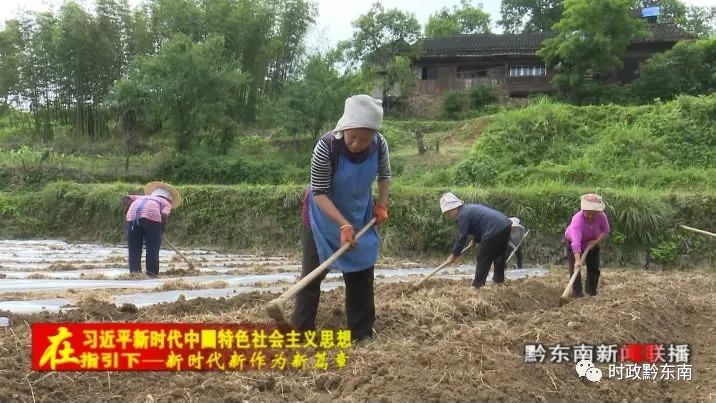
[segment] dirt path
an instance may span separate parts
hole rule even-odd
[[[711,273],[652,273],[603,270],[599,297],[575,301],[561,308],[557,306],[565,279],[563,273],[512,282],[504,287],[491,286],[479,291],[471,290],[468,281],[433,281],[423,290],[407,295],[407,284],[384,284],[376,287],[378,342],[349,350],[348,366],[341,370],[296,372],[158,373],[99,372],[95,373],[35,373],[30,370],[29,326],[34,321],[184,321],[217,322],[264,321],[263,304],[277,295],[253,293],[224,300],[196,299],[123,312],[113,305],[88,301],[79,310],[56,314],[15,315],[13,328],[0,329],[0,401],[25,401],[50,402],[166,402],[387,401],[595,401],[606,402],[639,401],[709,401],[714,399],[716,368],[716,300],[716,281]],[[551,345],[649,343],[688,343],[692,346],[693,381],[649,381],[605,379],[596,385],[576,376],[574,364],[556,363],[528,364],[523,363],[524,343]],[[319,316],[320,328],[345,328],[342,289],[323,294]]]

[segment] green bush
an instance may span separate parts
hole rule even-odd
[[[660,243],[655,247],[650,249],[650,253],[652,258],[656,263],[663,264],[674,264],[678,257],[678,243],[672,240],[668,240]]]
[[[230,158],[210,155],[206,153],[198,153],[194,154],[181,154],[166,160],[158,169],[157,176],[172,182],[183,184],[200,183],[229,184],[263,184],[306,183],[309,179],[309,169],[310,157],[304,162],[306,167],[298,167],[290,163],[287,158]]]
[[[475,110],[479,110],[490,104],[497,102],[497,98],[493,95],[491,86],[483,84],[479,84],[470,89],[470,108]]]
[[[455,180],[459,184],[485,183],[512,186],[546,180],[584,186],[636,186],[654,188],[686,189],[716,185],[716,98],[716,94],[706,97],[681,97],[671,102],[645,106],[624,107],[612,105],[579,107],[542,100],[526,108],[495,115],[489,127],[483,132],[470,153],[457,170]]]
[[[655,99],[669,100],[681,94],[696,95],[703,95],[713,93],[716,89],[716,38],[710,38],[696,41],[680,41],[671,49],[665,52],[656,54],[641,64],[639,68],[639,77],[628,86],[642,101],[651,102]]]
[[[383,241],[384,253],[393,255],[436,254],[448,253],[455,234],[455,225],[440,214],[438,200],[443,191],[453,191],[467,202],[480,202],[521,218],[531,232],[527,255],[533,262],[547,262],[562,254],[561,240],[564,229],[579,206],[578,196],[587,191],[598,191],[605,197],[613,233],[605,248],[604,258],[607,263],[618,258],[635,263],[646,253],[652,253],[655,260],[666,261],[674,256],[691,258],[695,263],[714,258],[714,249],[707,247],[709,238],[684,233],[677,224],[697,224],[704,228],[716,228],[716,195],[712,193],[677,193],[635,190],[616,190],[604,188],[584,188],[553,184],[542,184],[518,188],[446,188],[393,186],[390,200],[390,220],[380,231]],[[187,203],[171,214],[168,230],[169,239],[189,245],[295,252],[300,250],[301,210],[305,186],[265,186],[261,185],[209,186],[179,186]],[[120,242],[124,235],[121,196],[129,192],[141,192],[141,186],[121,183],[94,185],[61,182],[51,184],[36,192],[0,194],[0,215],[3,220],[0,236],[8,238],[41,237],[56,237],[88,241]]]
[[[457,119],[462,113],[466,112],[469,108],[469,101],[466,93],[462,91],[451,91],[446,94],[443,101],[443,113],[446,118],[453,119]]]

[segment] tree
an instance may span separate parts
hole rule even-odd
[[[159,47],[166,41],[177,33],[181,33],[190,37],[191,41],[199,41],[205,38],[207,34],[207,21],[199,0],[151,0],[152,29],[155,34],[156,45]]]
[[[363,63],[371,65],[382,65],[386,67],[387,63],[398,53],[405,50],[418,39],[421,31],[419,22],[413,14],[394,9],[385,10],[380,3],[374,3],[371,9],[352,23],[354,30],[352,41],[352,55]]]
[[[272,60],[269,64],[269,70],[270,78],[266,89],[269,95],[276,95],[280,92],[281,86],[288,78],[295,76],[299,68],[299,58],[304,53],[303,42],[304,38],[310,25],[314,23],[317,12],[317,4],[302,0],[285,0],[273,2],[278,18],[278,36],[273,40],[272,55]]]
[[[234,120],[252,122],[255,118],[256,110],[261,98],[262,92],[266,84],[265,80],[269,73],[269,65],[273,59],[272,41],[276,30],[275,26],[276,22],[274,11],[269,2],[261,0],[217,0],[205,2],[206,18],[212,22],[208,28],[210,33],[224,36],[226,52],[239,63],[245,75],[245,81],[237,93],[237,107],[234,112]]]
[[[547,32],[551,31],[553,25],[559,21],[562,16],[563,10],[563,0],[502,0],[501,7],[501,11],[502,19],[497,23],[503,27],[505,32],[512,33]]]
[[[679,0],[635,0],[635,7],[640,9],[646,7],[659,6],[660,8],[657,20],[660,23],[673,23],[695,36],[702,38],[707,37],[713,33],[716,26],[716,7],[688,6],[683,2]]]
[[[204,0],[204,6],[207,21],[212,21],[208,28],[209,32],[225,36],[226,51],[240,63],[246,75],[246,81],[238,95],[241,115],[235,118],[250,122],[255,119],[257,107],[265,98],[279,95],[283,82],[296,74],[299,60],[304,54],[303,43],[307,30],[314,21],[316,13],[316,4],[308,0],[282,0],[278,1],[260,0]]]
[[[716,39],[712,38],[695,41],[681,41],[668,51],[654,55],[641,64],[639,70],[639,76],[630,86],[633,93],[645,102],[650,102],[657,98],[665,101],[682,94],[693,95],[706,95],[716,91]]]
[[[394,80],[399,77],[405,77],[404,74],[399,73],[403,68],[399,66],[394,66],[397,56],[409,57],[415,54],[417,50],[414,45],[420,35],[421,27],[414,15],[395,9],[385,10],[380,3],[374,3],[371,9],[353,22],[354,32],[350,45],[349,55],[361,62],[361,67],[366,78],[374,82],[383,76],[383,106],[386,111],[390,109],[390,105],[387,94],[392,87],[397,84],[402,86],[407,83]]]
[[[102,96],[107,94],[114,81],[120,78],[121,74],[125,72],[133,55],[131,52],[133,48],[127,39],[133,34],[134,28],[128,0],[96,0],[95,32],[97,33],[96,47],[104,58],[98,71],[104,75]]]
[[[353,93],[358,87],[358,76],[351,74],[340,74],[335,67],[336,56],[334,50],[325,54],[316,54],[310,57],[303,68],[302,75],[287,83],[281,97],[273,105],[267,105],[263,119],[265,126],[278,125],[296,138],[299,134],[308,132],[315,136],[335,122],[342,113],[345,99]]]
[[[19,71],[22,46],[21,41],[20,23],[16,20],[6,22],[4,30],[0,31],[0,102],[0,106],[7,105],[9,96],[16,91],[20,78]]]
[[[227,131],[234,122],[230,117],[230,113],[235,107],[235,96],[240,86],[244,83],[245,77],[233,62],[225,56],[223,38],[212,34],[204,41],[195,43],[185,34],[176,34],[163,47],[158,55],[140,58],[136,70],[132,72],[127,82],[118,83],[118,103],[124,106],[123,110],[145,108],[140,112],[152,114],[161,118],[167,128],[174,132],[177,147],[179,151],[185,151],[203,139],[221,151],[227,150],[231,138],[213,138],[206,133],[218,133],[223,136],[234,132]]]
[[[647,34],[645,22],[632,16],[631,11],[632,0],[566,0],[563,18],[554,26],[556,35],[544,41],[542,48],[537,52],[544,60],[548,68],[556,68],[554,82],[561,92],[568,93],[573,99],[585,84],[585,75],[597,80],[608,79],[612,72],[622,67],[621,56],[633,38]]]
[[[207,67],[187,58],[209,52],[212,60],[220,62],[208,73],[220,82],[231,71],[240,75],[239,88],[227,86],[232,92],[218,114],[205,113],[197,127],[215,126],[224,135],[205,137],[207,141],[231,137],[227,128],[237,123],[252,122],[259,104],[266,99],[280,96],[284,82],[292,80],[297,76],[304,53],[303,39],[315,16],[315,0],[146,0],[141,7],[131,9],[129,0],[96,0],[92,9],[71,0],[63,3],[58,12],[27,13],[15,21],[8,22],[0,32],[0,102],[19,108],[29,107],[36,132],[48,141],[56,124],[74,129],[74,133],[95,139],[112,132],[124,109],[118,110],[109,102],[117,94],[111,94],[116,82],[131,76],[133,82],[141,82],[135,88],[153,100],[158,100],[155,93],[145,92],[157,87],[140,78],[153,74],[166,80],[166,75],[149,61],[152,57],[162,55],[157,60],[172,60],[200,68]],[[138,121],[144,116],[149,123],[180,121],[135,109]],[[180,34],[199,47],[177,45],[181,40],[172,40]],[[193,80],[197,76],[176,66],[174,72],[188,75]],[[163,48],[173,41],[173,48],[167,53]],[[214,49],[212,44],[222,42],[223,49]],[[223,98],[224,88],[220,88],[217,97]],[[136,73],[139,65],[145,68],[142,74]]]
[[[452,10],[444,7],[438,12],[430,16],[425,28],[425,37],[436,37],[461,34],[490,33],[490,18],[489,14],[482,10],[480,4],[476,7],[472,6],[469,0],[461,0],[461,7],[454,6]]]
[[[53,137],[50,112],[50,107],[57,90],[58,75],[57,70],[57,54],[58,20],[50,13],[39,13],[37,14],[27,14],[20,20],[20,29],[21,41],[25,48],[21,53],[17,96],[21,102],[28,104],[34,123],[36,133],[47,139]]]
[[[694,6],[690,6],[686,14],[685,29],[690,33],[700,38],[706,38],[716,34],[716,7],[710,7],[710,8]]]
[[[461,34],[462,29],[456,19],[452,14],[449,9],[443,8],[442,10],[430,16],[425,27],[425,37],[431,38],[456,35]]]
[[[145,5],[144,7],[129,11],[129,13],[122,17],[125,19],[124,24],[127,30],[126,35],[123,39],[123,44],[125,51],[128,55],[127,64],[122,72],[126,78],[127,69],[136,56],[154,54],[156,50],[154,34],[152,31],[152,25],[149,7]]]
[[[57,37],[55,41],[52,71],[58,87],[51,92],[59,95],[57,102],[64,104],[65,121],[73,124],[77,131],[95,138],[104,130],[104,122],[100,105],[107,95],[115,80],[119,79],[125,60],[122,39],[124,33],[118,15],[118,4],[111,0],[103,0],[98,3],[99,16],[95,17],[75,2],[67,2],[62,6],[57,23]]]

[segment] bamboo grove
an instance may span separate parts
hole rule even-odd
[[[187,148],[204,132],[227,136],[235,125],[254,122],[260,102],[279,93],[283,84],[296,74],[303,53],[303,39],[316,14],[315,4],[302,0],[149,0],[132,9],[126,0],[97,0],[91,10],[69,0],[55,12],[27,13],[6,22],[0,31],[0,114],[7,114],[11,125],[32,130],[45,140],[52,139],[58,127],[63,127],[92,141],[108,136],[112,129],[123,128],[129,142],[134,125],[141,124],[158,126],[165,122],[181,127],[177,140],[179,148]]]

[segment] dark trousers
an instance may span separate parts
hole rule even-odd
[[[522,269],[523,265],[523,257],[522,248],[521,244],[514,253],[514,258],[516,261],[516,266],[518,269]],[[505,261],[507,265],[507,260],[513,252],[514,249],[510,246],[508,244],[508,246],[505,253]]]
[[[594,296],[597,294],[597,290],[600,274],[600,258],[599,253],[600,249],[597,247],[588,252],[585,262],[587,268],[587,272],[585,290],[588,295]],[[575,259],[571,246],[567,244],[566,247],[567,256],[569,264],[569,271],[570,279],[574,271]],[[577,275],[577,276],[573,286],[573,290],[575,297],[582,297],[583,295],[581,273]]]
[[[143,244],[146,244],[146,271],[148,275],[158,275],[159,271],[159,254],[161,243],[161,224],[153,221],[142,218],[138,224],[131,222],[127,223],[128,255],[130,273],[137,273],[141,272],[141,261]]]
[[[515,253],[515,257],[517,266],[518,269],[522,269],[523,265],[523,259],[522,246],[520,245],[517,249]]]
[[[372,266],[366,270],[352,273],[342,273],[345,284],[345,307],[347,319],[347,325],[353,340],[361,340],[372,336],[375,319],[374,292],[373,284],[374,280],[374,267]],[[296,299],[296,306],[291,319],[293,325],[298,331],[315,330],[317,313],[320,297],[320,286],[329,271],[327,270],[297,294]],[[303,241],[302,279],[320,265],[319,255],[310,228],[304,228]]]
[[[506,263],[507,254],[506,253],[509,249],[508,245],[510,240],[511,231],[511,227],[509,226],[491,237],[481,241],[479,251],[477,255],[476,270],[475,277],[472,286],[478,288],[484,286],[491,267],[494,263],[493,282],[500,283],[504,282],[504,274]]]

